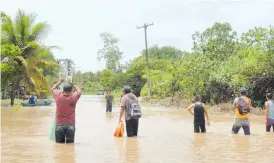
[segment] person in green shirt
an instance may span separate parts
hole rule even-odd
[[[114,97],[111,93],[111,90],[109,90],[107,95],[106,96],[106,112],[112,112],[112,106],[114,102]]]

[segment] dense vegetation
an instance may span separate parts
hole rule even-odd
[[[191,51],[182,51],[174,47],[168,46],[159,46],[155,45],[149,48],[148,51],[151,79],[151,88],[152,98],[159,98],[174,97],[179,94],[181,99],[190,100],[194,93],[201,94],[204,102],[215,104],[229,101],[236,96],[240,87],[246,87],[250,90],[249,95],[256,104],[263,105],[265,92],[274,92],[274,29],[272,26],[268,27],[257,27],[241,34],[237,34],[230,24],[226,23],[215,23],[212,27],[208,28],[201,32],[197,31],[192,35],[193,41],[193,47]],[[44,45],[41,39],[50,26],[45,22],[35,24],[35,15],[27,15],[23,11],[19,10],[15,19],[13,20],[3,12],[1,14],[2,27],[1,31],[2,35],[1,40],[1,77],[2,91],[11,86],[11,104],[15,96],[15,91],[21,83],[26,85],[29,91],[35,91],[38,95],[49,93],[49,81],[58,78],[56,73],[59,67],[51,51],[51,47]],[[86,91],[106,90],[110,89],[120,91],[123,86],[129,85],[137,96],[147,96],[145,51],[141,51],[141,55],[130,61],[123,64],[121,62],[123,55],[118,46],[119,39],[110,33],[101,33],[100,36],[104,44],[103,48],[97,51],[97,59],[106,61],[106,69],[96,72],[76,72],[74,75],[74,83],[80,86]]]
[[[251,29],[245,33],[238,35],[228,23],[215,23],[213,26],[202,32],[196,32],[192,35],[193,39],[193,46],[192,51],[182,51],[173,47],[167,46],[160,47],[156,45],[149,48],[148,51],[151,76],[151,86],[153,98],[161,98],[172,97],[178,93],[183,94],[184,98],[190,100],[194,93],[202,94],[204,102],[215,104],[229,101],[236,96],[240,87],[246,87],[250,90],[249,95],[253,100],[255,104],[263,105],[265,92],[274,92],[274,28],[270,26],[269,28],[258,27]],[[145,56],[143,51],[140,56],[129,62],[124,65],[119,64],[122,56],[117,45],[119,40],[112,35],[104,33],[101,36],[104,42],[104,49],[98,52],[98,56],[105,59],[108,65],[105,70],[97,73],[97,80],[91,80],[95,83],[98,82],[105,90],[110,89],[119,90],[125,85],[131,86],[137,95],[147,96]]]
[[[56,70],[58,70],[59,66],[54,57],[51,51],[52,47],[44,45],[41,40],[42,36],[46,33],[49,28],[49,26],[46,22],[36,23],[35,22],[36,15],[32,14],[27,14],[21,10],[18,10],[16,17],[14,20],[3,12],[1,12],[1,81],[2,93],[8,90],[10,92],[11,104],[12,106],[14,104],[15,94],[16,90],[18,90],[20,85],[22,84],[26,86],[28,92],[35,92],[39,96],[46,96],[49,92],[49,80],[57,76]]]

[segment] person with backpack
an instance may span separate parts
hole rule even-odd
[[[235,111],[235,116],[234,123],[232,129],[232,133],[234,134],[238,134],[239,131],[242,127],[245,135],[250,135],[250,126],[249,119],[248,117],[251,110],[251,101],[247,96],[247,89],[245,88],[241,88],[240,91],[241,96],[234,99],[233,105],[231,109],[231,110]]]
[[[137,97],[132,93],[130,87],[125,87],[123,90],[123,96],[121,100],[121,107],[119,119],[119,123],[122,122],[122,118],[124,114],[126,124],[126,128],[127,136],[129,137],[133,137],[138,135],[138,133],[139,117],[140,119],[142,115],[141,113],[141,109],[139,105]]]
[[[273,95],[271,93],[267,93],[266,96],[267,101],[265,102],[266,112],[266,132],[270,132],[271,128],[272,125],[273,131],[274,133],[274,102]]]
[[[205,115],[206,117],[208,126],[209,124],[209,118],[207,110],[206,111],[205,106],[201,101],[201,99],[199,95],[195,94],[195,96],[193,100],[193,104],[190,105],[187,110],[188,110],[189,113],[194,116],[194,133],[205,133],[206,131],[205,122]]]

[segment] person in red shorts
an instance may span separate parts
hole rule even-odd
[[[56,124],[55,135],[56,143],[74,143],[75,129],[75,111],[76,105],[81,95],[81,89],[74,85],[67,83],[66,82],[63,86],[63,92],[61,92],[58,88],[60,85],[64,80],[62,79],[52,87],[52,93],[56,103]],[[75,91],[73,93],[73,89],[74,87]]]

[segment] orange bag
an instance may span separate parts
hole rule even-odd
[[[117,126],[115,131],[114,134],[115,137],[122,137],[124,133],[124,126],[123,122],[120,122]]]

